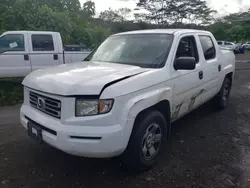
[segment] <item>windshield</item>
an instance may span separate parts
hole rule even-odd
[[[172,43],[173,39],[173,35],[165,34],[134,34],[130,35],[122,35],[112,36],[107,39],[94,51],[90,55],[86,60],[90,60],[104,62],[124,64],[133,65],[142,67],[147,68],[160,68],[164,66],[170,50]]]

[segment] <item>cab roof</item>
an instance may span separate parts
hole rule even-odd
[[[57,33],[59,32],[45,31],[30,31],[21,30],[17,31],[7,31],[3,33],[14,34],[50,34]]]
[[[192,33],[199,33],[210,34],[210,32],[202,30],[188,29],[149,29],[145,30],[139,30],[131,31],[115,34],[114,36],[120,35],[135,34],[177,34],[181,35],[179,34]]]

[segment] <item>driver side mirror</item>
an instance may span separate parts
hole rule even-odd
[[[177,58],[174,64],[175,71],[176,70],[194,70],[196,66],[196,59],[193,57],[180,57],[178,58]]]

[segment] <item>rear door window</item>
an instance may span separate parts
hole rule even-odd
[[[204,54],[205,59],[208,60],[214,59],[216,56],[216,52],[214,44],[210,36],[199,36],[199,37],[202,47]]]
[[[33,51],[54,51],[54,46],[53,39],[52,35],[44,34],[34,34],[30,37],[32,38],[32,43]]]

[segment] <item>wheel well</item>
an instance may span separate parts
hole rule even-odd
[[[230,73],[229,72],[226,76],[226,78],[229,78],[232,84],[233,76],[233,72]]]
[[[135,122],[140,121],[140,116],[141,118],[143,114],[151,110],[156,110],[163,114],[163,116],[164,116],[168,126],[167,129],[168,133],[166,134],[169,136],[171,129],[171,115],[170,104],[168,100],[165,100],[161,101],[154,105],[148,108],[141,111],[136,117],[136,118]]]

